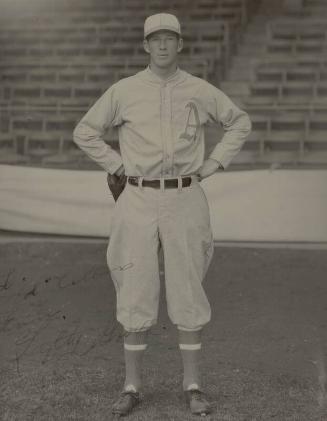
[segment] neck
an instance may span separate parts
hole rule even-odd
[[[177,69],[177,63],[175,62],[170,66],[166,68],[161,68],[152,63],[151,61],[149,66],[152,72],[162,79],[168,79],[171,75],[175,73]]]

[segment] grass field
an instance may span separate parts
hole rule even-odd
[[[102,421],[111,419],[111,406],[121,389],[123,377],[122,330],[115,320],[115,295],[105,262],[106,245],[102,243],[13,242],[0,244],[0,342],[1,362],[0,417],[2,421],[57,420]],[[203,335],[203,353],[202,370],[205,387],[214,409],[211,420],[238,421],[264,421],[268,420],[319,421],[327,420],[326,370],[327,344],[327,250],[275,249],[231,247],[215,247],[215,255],[205,285],[212,306],[213,316]],[[161,305],[159,322],[151,334],[145,360],[143,397],[141,405],[126,420],[154,421],[159,420],[177,421],[199,419],[189,415],[184,402],[181,388],[182,372],[175,330],[168,319],[163,298]]]

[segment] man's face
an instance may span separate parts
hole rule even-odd
[[[155,32],[148,37],[144,42],[144,50],[150,54],[151,62],[155,64],[157,67],[164,68],[168,68],[177,61],[177,57],[178,53],[182,50],[183,43],[182,39],[178,37],[178,35],[171,31],[164,30],[160,30]]]

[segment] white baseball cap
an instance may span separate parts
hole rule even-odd
[[[144,25],[144,38],[145,38],[152,33],[161,30],[167,30],[172,31],[180,35],[181,35],[181,29],[180,24],[176,16],[171,14],[163,13],[152,15],[146,18]]]

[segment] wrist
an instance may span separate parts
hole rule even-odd
[[[122,164],[115,172],[114,174],[118,176],[119,178],[124,172],[124,167]]]
[[[221,162],[213,158],[208,158],[212,161],[215,162],[216,166],[216,169],[219,170],[224,170],[224,168],[222,164],[220,163]]]

